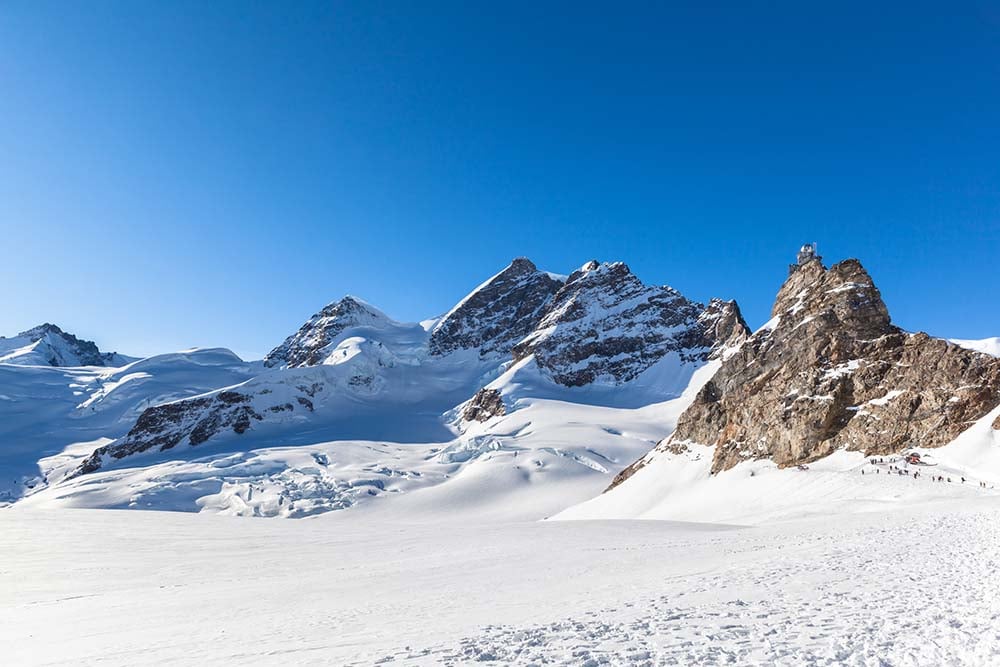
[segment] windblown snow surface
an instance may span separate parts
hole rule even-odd
[[[853,513],[751,527],[657,521],[503,522],[457,520],[438,525],[386,520],[374,522],[362,514],[332,513],[306,521],[258,521],[185,513],[10,509],[0,513],[0,641],[5,665],[717,665],[991,665],[1000,660],[1000,581],[996,576],[1000,537],[998,498],[972,495],[958,500],[899,505],[890,512]]]

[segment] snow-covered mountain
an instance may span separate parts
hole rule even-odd
[[[713,302],[709,309],[686,299],[670,287],[646,287],[622,264],[589,264],[570,276],[566,284],[519,258],[478,287],[431,327],[397,322],[362,300],[349,296],[324,308],[265,358],[264,364],[275,369],[241,385],[221,389],[201,396],[150,408],[124,438],[96,450],[73,475],[91,473],[114,461],[145,452],[170,450],[177,446],[194,446],[256,430],[278,439],[282,432],[307,430],[331,439],[380,437],[397,441],[444,432],[440,415],[470,396],[514,361],[533,359],[543,374],[539,384],[568,386],[621,385],[634,379],[670,353],[676,358],[671,370],[681,381],[663,383],[660,400],[678,396],[693,372],[724,344],[737,344],[747,331],[734,303]],[[451,432],[463,430],[460,419]]]
[[[1000,480],[1000,455],[994,454],[996,359],[922,334],[907,334],[894,327],[871,279],[855,260],[827,269],[817,260],[794,266],[766,326],[751,336],[735,302],[714,299],[705,307],[666,287],[644,285],[624,264],[589,262],[567,276],[545,272],[520,258],[476,288],[444,315],[417,323],[400,322],[358,298],[348,296],[323,308],[259,362],[246,363],[225,350],[199,350],[141,360],[116,368],[29,366],[0,363],[0,467],[10,473],[0,492],[20,505],[170,509],[259,516],[303,516],[341,509],[420,520],[455,514],[509,518],[643,516],[735,521],[763,515],[751,501],[762,487],[746,479],[791,479],[798,463],[810,463],[818,487],[768,485],[767,505],[776,512],[814,498],[858,497],[856,474],[865,454],[948,444],[934,452],[943,468]],[[846,481],[826,496],[826,473]],[[629,480],[601,496],[612,480]]]
[[[52,324],[46,323],[30,329],[10,338],[0,337],[0,363],[27,365],[66,367],[97,366],[120,366],[136,359],[113,353],[102,353],[94,342],[80,339]]]
[[[100,436],[58,453],[46,445],[38,478],[52,487],[32,494],[36,503],[58,496],[63,503],[198,509],[163,469],[184,468],[184,485],[221,492],[229,499],[201,505],[230,511],[297,516],[446,482],[451,490],[473,479],[506,480],[491,487],[501,495],[543,487],[554,512],[567,497],[583,500],[670,430],[682,407],[692,400],[692,377],[705,377],[712,360],[748,335],[736,303],[714,300],[705,308],[669,288],[644,286],[623,264],[589,263],[568,277],[540,270],[521,257],[469,293],[444,315],[419,324],[399,322],[359,298],[348,296],[323,308],[256,365],[240,363],[239,371],[211,384],[190,382],[203,391],[153,398],[122,432],[121,419],[87,434]],[[222,466],[233,489],[240,469],[247,487],[278,489],[274,497],[257,490],[255,503],[240,499],[218,486]],[[377,466],[367,459],[377,450],[409,463]],[[253,450],[252,466],[221,464]],[[510,471],[505,461],[524,455]],[[546,504],[536,499],[533,512]]]
[[[342,340],[341,333],[348,329],[362,329],[373,330],[399,328],[399,324],[371,305],[356,297],[346,296],[340,300],[330,304],[314,315],[296,332],[265,356],[264,365],[268,367],[278,366],[292,368],[320,365],[326,363],[335,364],[343,362],[343,351],[335,349],[335,344]]]

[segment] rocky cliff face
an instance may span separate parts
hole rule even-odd
[[[477,349],[481,358],[508,358],[515,344],[531,332],[536,326],[553,296],[562,286],[562,282],[540,270],[530,260],[518,258],[502,271],[474,291],[442,318],[432,331],[429,344],[430,354],[440,356],[459,350]]]
[[[735,302],[713,301],[708,308],[687,299],[670,287],[645,286],[622,262],[600,264],[593,260],[570,275],[564,286],[556,293],[535,330],[513,348],[514,359],[521,359],[534,353],[536,363],[558,383],[569,386],[580,386],[598,382],[615,385],[628,382],[670,353],[675,351],[683,361],[703,361],[726,344],[737,344],[748,333]]]
[[[731,468],[742,460],[768,458],[783,466],[809,462],[841,449],[877,454],[898,452],[912,446],[939,447],[950,441],[1000,403],[1000,360],[923,334],[910,334],[895,327],[872,279],[857,260],[846,260],[826,270],[818,258],[796,267],[778,293],[770,321],[724,361],[718,372],[701,390],[693,404],[681,415],[675,432],[649,455],[656,456],[658,451],[683,451],[691,442],[714,447],[713,473]],[[620,483],[645,463],[648,456],[624,471],[614,483]]]

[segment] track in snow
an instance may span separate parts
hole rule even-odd
[[[607,665],[769,664],[776,665],[986,665],[1000,662],[1000,583],[996,576],[1000,529],[995,512],[984,512],[958,519],[944,516],[891,527],[869,528],[854,534],[836,530],[807,538],[807,545],[760,545],[775,550],[775,559],[748,569],[739,566],[666,583],[671,594],[640,598],[536,625],[490,625],[455,642],[384,656],[380,664],[424,664]]]

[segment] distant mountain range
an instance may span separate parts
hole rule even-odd
[[[761,460],[780,469],[816,462],[838,452],[878,455],[946,446],[1000,406],[1000,361],[990,354],[996,340],[958,344],[896,329],[872,280],[855,259],[827,268],[811,254],[792,266],[767,325],[751,334],[735,301],[693,302],[670,287],[645,285],[622,263],[589,262],[567,276],[548,273],[521,257],[472,291],[444,315],[418,324],[399,322],[361,299],[349,295],[321,309],[260,362],[244,362],[225,350],[194,350],[140,360],[104,352],[49,323],[0,342],[0,465],[12,474],[0,482],[0,498],[34,504],[203,510],[237,514],[295,516],[359,506],[417,511],[424,505],[468,511],[542,517],[593,497],[615,477],[611,494],[640,495],[646,507],[656,504],[658,483],[641,470],[696,456],[708,466],[696,474],[711,479]],[[599,498],[572,511],[579,519],[594,507],[609,502]]]

